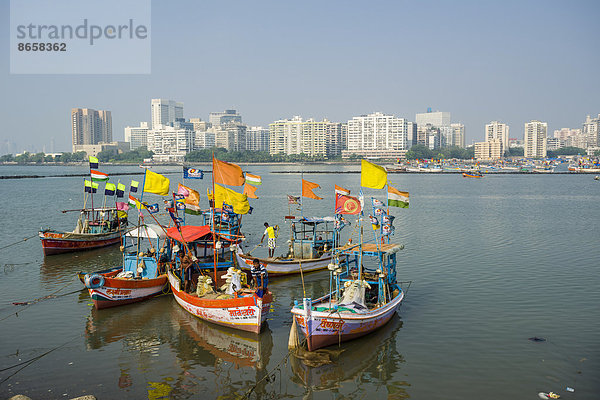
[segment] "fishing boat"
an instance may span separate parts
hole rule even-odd
[[[468,178],[483,178],[483,176],[481,173],[477,172],[463,172],[463,177]]]
[[[127,217],[123,212],[111,207],[87,209],[75,210],[81,212],[75,229],[70,232],[47,229],[40,230],[39,235],[42,245],[44,255],[51,255],[69,252],[88,250],[107,246],[120,243],[122,234],[127,228]]]
[[[125,236],[125,245],[123,249],[123,266],[88,274],[78,273],[84,283],[96,308],[101,309],[142,301],[168,290],[166,270],[171,254],[169,242],[166,233],[163,228],[155,224],[147,224],[138,227],[128,232]],[[146,251],[141,251],[144,247],[148,247]]]
[[[214,222],[207,230],[212,237],[213,245],[210,249],[212,253],[212,259],[197,256],[195,252],[194,240],[204,240],[205,236],[191,236],[186,238],[183,234],[178,235],[174,232],[170,237],[179,243],[172,267],[168,272],[168,280],[175,299],[180,306],[193,315],[209,322],[259,334],[274,298],[268,288],[254,291],[245,284],[246,275],[235,266],[236,259],[231,253],[228,257],[224,255],[225,247],[222,242],[238,240],[234,237],[224,236],[217,231]],[[241,186],[245,181],[241,168],[237,165],[220,161],[213,157],[213,192],[211,200],[211,208],[225,209],[230,205],[234,213],[248,213],[249,205],[246,196],[218,185],[218,183]],[[213,267],[212,280],[206,270],[207,264]],[[204,246],[205,256],[208,247]],[[222,271],[223,267],[227,267],[227,271]],[[179,230],[185,226],[177,226]],[[229,250],[235,250],[232,246]]]
[[[239,245],[235,253],[240,269],[249,272],[254,259],[258,259],[263,266],[267,269],[269,276],[277,276],[311,272],[325,269],[332,259],[332,251],[334,240],[334,232],[333,225],[335,221],[333,217],[316,218],[312,217],[300,217],[289,220],[291,224],[290,233],[289,248],[287,254],[276,258],[260,258],[243,253]]]

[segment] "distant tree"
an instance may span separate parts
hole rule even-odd
[[[433,152],[426,146],[421,144],[417,144],[417,145],[412,146],[410,150],[406,153],[406,158],[410,160],[419,159],[429,159],[433,157]]]
[[[1,156],[0,157],[0,162],[10,162],[14,161],[14,157],[13,154],[6,154]]]
[[[547,157],[554,158],[560,155],[571,155],[586,154],[586,150],[581,148],[575,147],[564,147],[556,150],[552,150],[547,152]]]
[[[506,156],[523,156],[524,154],[524,148],[522,147],[510,147],[506,150],[505,155]]]
[[[594,150],[594,156],[598,156],[596,157],[600,156],[600,150],[596,150],[595,152]]]

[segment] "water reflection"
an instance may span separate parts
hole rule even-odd
[[[108,247],[81,252],[61,254],[45,257],[40,264],[40,282],[45,285],[52,285],[58,282],[67,282],[73,279],[76,274],[81,271],[88,273],[113,267],[122,263],[122,254],[119,249],[119,246],[110,246]]]
[[[410,397],[406,391],[409,384],[403,381],[393,381],[393,377],[405,361],[402,355],[398,353],[396,338],[402,326],[402,321],[396,313],[393,318],[381,329],[367,336],[342,344],[341,348],[342,352],[334,363],[315,367],[308,366],[301,358],[294,356],[289,357],[293,375],[292,380],[297,383],[304,386],[306,390],[305,394],[308,398],[313,392],[339,389],[344,383],[355,382],[357,386],[356,390],[357,394],[361,392],[361,385],[373,384],[386,386],[388,394],[388,399],[406,399]]]

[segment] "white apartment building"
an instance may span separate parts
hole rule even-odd
[[[452,139],[451,143],[447,144],[450,146],[457,146],[463,148],[465,147],[465,127],[463,124],[459,123],[453,123],[451,124],[452,132]]]
[[[524,156],[527,157],[537,158],[546,157],[547,153],[546,143],[547,131],[547,123],[534,120],[524,124]]]
[[[215,134],[213,130],[209,128],[208,130],[202,131],[195,131],[194,150],[199,150],[212,148],[216,146],[215,138]]]
[[[183,103],[164,99],[151,99],[151,120],[153,129],[162,125],[166,125],[173,124],[178,119],[183,119]]]
[[[265,128],[261,126],[249,126],[246,131],[246,149],[250,151],[269,151],[269,129]]]
[[[600,113],[597,118],[592,118],[588,115],[583,125],[582,133],[586,137],[587,141],[587,147],[600,147]]]
[[[507,150],[509,146],[509,126],[503,122],[493,121],[485,125],[485,141],[487,142],[495,140],[500,140],[501,144],[501,154],[503,155]]]
[[[425,113],[417,113],[415,119],[417,126],[425,126],[426,124],[430,124],[435,127],[447,126],[451,125],[451,112],[443,112],[437,111],[435,112],[429,111]]]
[[[355,117],[348,121],[347,134],[348,140],[346,154],[352,154],[361,155],[366,157],[377,156],[378,152],[385,151],[402,152],[401,157],[412,145],[408,139],[409,129],[412,130],[412,125],[408,120],[379,112]]]
[[[200,118],[190,118],[189,123],[193,124],[193,130],[196,131],[205,131],[212,126],[210,123],[206,121],[202,121],[202,119]]]
[[[229,151],[242,151],[246,150],[246,131],[247,127],[245,125],[234,123],[230,123],[223,125],[217,125],[209,128],[207,132],[212,132],[215,136],[215,146],[218,147],[227,149]]]
[[[329,121],[326,119],[319,121],[312,119],[305,121],[299,116],[295,116],[291,119],[286,119],[275,121],[269,125],[269,150],[270,154],[303,154],[311,156],[322,156],[337,155],[340,148],[340,143],[343,139],[344,129],[343,124]]]
[[[140,126],[136,127],[132,127],[128,126],[124,128],[124,134],[125,142],[130,142],[130,150],[134,150],[141,147],[147,147],[147,135],[149,128],[149,122],[140,122]]]
[[[554,130],[554,135],[553,133],[554,138],[560,139],[561,141],[566,142],[569,137],[574,136],[581,135],[582,131],[581,129],[563,128],[559,129],[561,130]]]
[[[209,115],[209,122],[212,126],[216,126],[221,125],[232,123],[238,124],[242,124],[242,119],[241,115],[239,115],[235,109],[230,109],[223,112],[211,112]]]
[[[546,150],[549,151],[553,151],[563,147],[563,141],[557,138],[553,137],[547,137],[546,140]]]
[[[148,131],[147,136],[148,150],[155,152],[153,158],[154,160],[167,162],[183,162],[186,154],[194,149],[194,132],[186,129],[178,129],[170,126],[160,125]]]
[[[491,161],[500,159],[503,155],[503,144],[501,140],[496,138],[488,141],[475,143],[474,155],[477,160],[486,161]]]

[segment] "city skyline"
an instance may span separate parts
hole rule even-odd
[[[268,126],[270,122],[295,116],[340,122],[377,111],[413,121],[414,116],[429,109],[451,112],[453,121],[465,124],[466,146],[484,139],[485,125],[496,120],[511,126],[510,137],[523,138],[523,125],[533,119],[548,122],[548,133],[565,128],[580,129],[587,115],[595,116],[600,112],[599,83],[595,76],[600,57],[593,49],[600,30],[593,17],[600,11],[600,3],[589,1],[569,3],[541,1],[482,4],[478,2],[432,2],[427,3],[389,2],[384,8],[353,2],[282,4],[272,2],[232,3],[227,6],[217,2],[152,3],[153,16],[152,33],[152,73],[148,75],[9,75],[7,37],[0,38],[0,46],[5,55],[1,64],[0,84],[10,96],[3,96],[0,106],[4,129],[0,133],[0,146],[9,141],[16,144],[16,152],[29,149],[69,151],[71,128],[67,110],[78,106],[112,111],[114,140],[122,140],[125,127],[152,120],[147,105],[151,98],[173,99],[185,104],[185,117],[207,119],[211,112],[236,108],[248,126]],[[8,25],[9,4],[3,1],[0,9]],[[488,22],[491,17],[502,19],[504,30]],[[198,43],[198,50],[190,51],[189,42]],[[36,109],[36,118],[27,117],[30,109]],[[204,24],[194,23],[200,14]],[[176,18],[177,25],[167,22]]]

